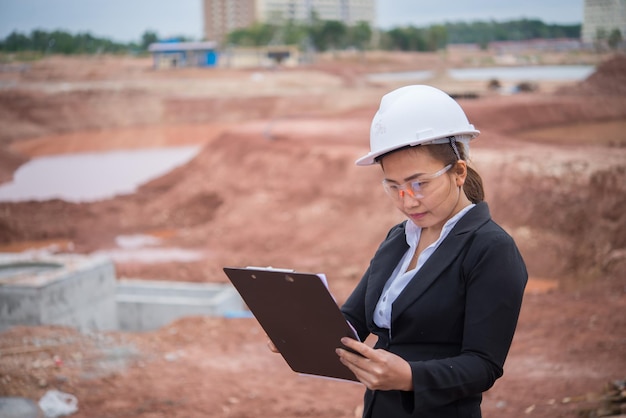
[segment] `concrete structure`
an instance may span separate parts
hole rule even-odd
[[[204,28],[204,39],[216,42],[221,45],[226,39],[226,35],[230,32],[234,30],[247,27],[253,24],[256,20],[256,0],[203,0]]]
[[[0,332],[12,326],[58,325],[74,327],[81,331],[118,330],[134,331],[153,330],[182,317],[195,315],[218,316],[247,316],[248,312],[238,293],[231,284],[221,284],[139,280],[116,280],[114,265],[108,258],[100,257],[70,255],[36,256],[20,254],[0,254]]]
[[[140,331],[157,329],[181,317],[198,315],[219,316],[240,315],[245,309],[242,301],[236,290],[231,285],[203,283],[188,283],[164,281],[130,280],[119,280],[116,298],[120,330],[131,331]]]
[[[45,418],[45,415],[36,402],[30,399],[21,397],[0,397],[0,417],[5,418]]]
[[[213,67],[217,65],[218,61],[218,54],[216,50],[217,42],[159,42],[149,45],[149,50],[152,54],[153,58],[153,65],[155,69],[168,68],[195,67]]]
[[[68,256],[41,257],[36,259],[30,257],[12,254],[0,256],[0,331],[14,325],[43,325],[48,324],[70,326],[83,330],[113,330],[117,328],[117,315],[115,297],[116,282],[114,264],[107,259],[98,257]]]
[[[584,44],[594,44],[598,39],[598,35],[605,36],[605,41],[614,29],[621,31],[622,39],[626,39],[626,0],[585,0],[584,7],[584,14],[581,37]]]

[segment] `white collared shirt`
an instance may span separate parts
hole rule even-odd
[[[407,269],[415,253],[421,234],[421,228],[417,226],[410,220],[407,221],[405,230],[406,240],[409,248],[401,259],[386,283],[374,313],[374,321],[377,326],[391,330],[392,304],[407,285],[453,228],[456,224],[475,204],[472,204],[464,208],[445,223],[438,239],[421,252],[417,260],[416,267],[408,272]]]

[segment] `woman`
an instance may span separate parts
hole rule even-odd
[[[378,249],[362,279],[343,306],[342,311],[363,341],[372,333],[379,338],[374,347],[345,337],[341,342],[359,355],[338,347],[337,352],[341,360],[367,388],[363,416],[370,418],[408,417],[441,418],[481,417],[480,403],[483,395],[503,373],[503,365],[513,337],[527,279],[527,272],[521,256],[512,238],[491,219],[479,175],[467,165],[468,142],[479,134],[456,101],[440,90],[427,86],[406,86],[385,95],[372,122],[370,138],[371,152],[356,161],[357,165],[380,164],[384,176],[383,187],[394,204],[408,219],[392,228]]]

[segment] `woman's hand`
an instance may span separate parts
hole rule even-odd
[[[347,347],[362,355],[361,356],[341,348],[336,349],[336,353],[339,355],[340,361],[352,371],[361,383],[371,390],[397,390],[410,391],[413,389],[411,369],[409,363],[400,357],[385,350],[379,349],[374,349],[365,344],[351,338],[342,338],[341,342]]]

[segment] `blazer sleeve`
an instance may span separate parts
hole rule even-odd
[[[410,412],[416,409],[428,409],[481,393],[489,389],[503,373],[503,365],[511,344],[520,311],[527,275],[525,264],[512,238],[503,230],[493,223],[488,223],[487,231],[477,231],[460,263],[462,279],[465,283],[466,291],[462,347],[458,356],[435,360],[410,362],[414,390],[403,395],[403,407]]]

